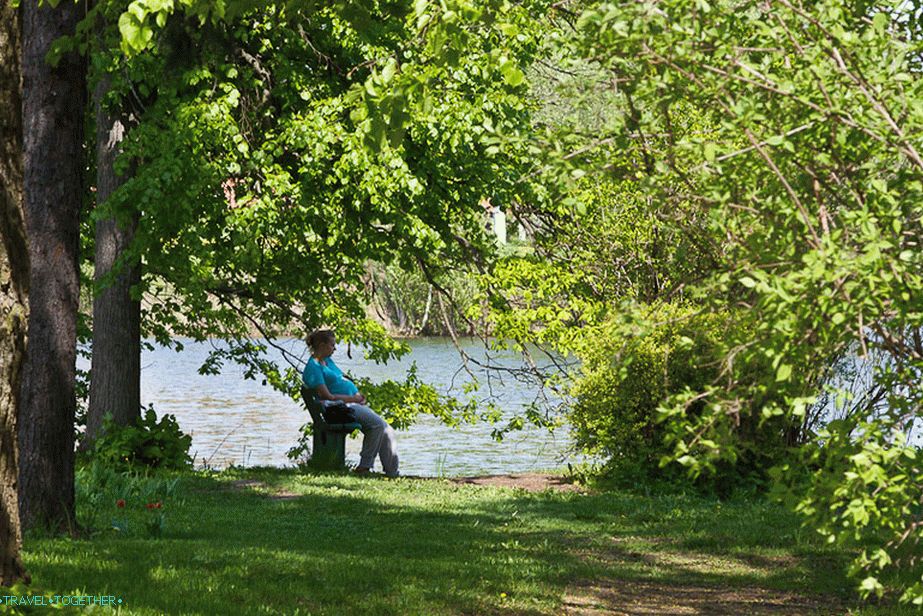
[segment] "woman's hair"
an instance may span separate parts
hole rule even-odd
[[[307,342],[312,351],[316,349],[318,345],[327,342],[335,341],[335,336],[333,331],[328,329],[314,331],[308,338]]]

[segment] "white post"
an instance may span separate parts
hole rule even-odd
[[[501,208],[497,207],[493,214],[494,232],[500,244],[507,244],[506,217]]]

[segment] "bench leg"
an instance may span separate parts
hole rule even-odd
[[[338,470],[345,468],[345,440],[346,434],[339,432],[315,431],[313,438],[313,449],[311,457],[311,464],[319,468]]]

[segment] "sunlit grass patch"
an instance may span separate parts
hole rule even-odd
[[[846,605],[855,602],[843,573],[844,556],[800,529],[797,518],[777,507],[757,500],[720,501],[687,495],[642,496],[622,493],[530,492],[515,489],[466,485],[438,479],[370,479],[335,473],[308,475],[275,469],[247,469],[218,474],[180,475],[173,500],[165,502],[166,521],[161,537],[129,536],[111,532],[91,532],[81,539],[27,536],[25,558],[37,584],[43,588],[84,590],[87,594],[110,594],[123,597],[122,614],[193,613],[378,614],[557,613],[573,588],[607,579],[609,584],[668,587],[757,589],[753,593],[782,593],[795,598]]]

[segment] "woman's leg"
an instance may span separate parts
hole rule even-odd
[[[390,477],[394,477],[399,476],[399,459],[397,451],[396,434],[394,430],[391,426],[387,424],[382,437],[379,451],[379,455],[384,473]]]
[[[367,406],[355,403],[348,404],[355,412],[356,420],[362,427],[362,431],[364,435],[359,467],[369,469],[373,468],[376,455],[381,458],[383,470],[388,476],[396,476],[398,472],[398,460],[395,433],[385,420]]]

